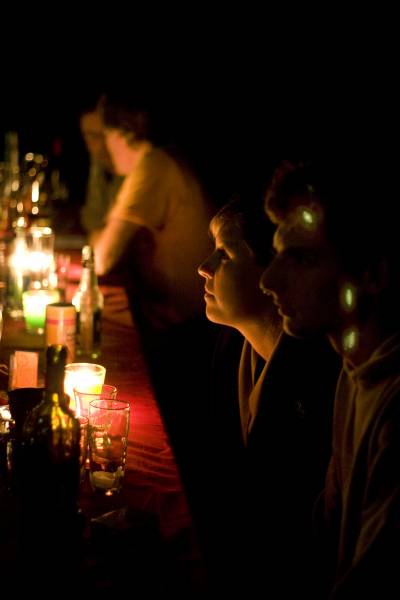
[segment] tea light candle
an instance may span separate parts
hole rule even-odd
[[[59,301],[59,290],[30,290],[23,292],[22,296],[24,317],[27,331],[34,334],[43,334],[45,325],[46,307],[49,304],[54,303]]]
[[[83,392],[92,393],[100,393],[105,379],[106,369],[101,365],[89,363],[71,363],[65,366],[64,389],[65,393],[69,395],[70,399],[70,408],[74,411],[76,407],[74,389],[78,389]]]

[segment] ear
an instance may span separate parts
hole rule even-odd
[[[376,264],[372,265],[364,272],[361,283],[362,290],[371,295],[377,295],[389,286],[389,267],[385,259],[381,259]]]

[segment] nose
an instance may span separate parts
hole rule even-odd
[[[199,275],[205,278],[205,279],[209,279],[213,276],[212,263],[212,256],[210,256],[200,264],[197,270]]]
[[[273,295],[276,293],[281,286],[279,285],[280,277],[278,277],[277,269],[275,267],[275,258],[272,261],[264,271],[260,278],[259,286],[261,290],[264,294]]]

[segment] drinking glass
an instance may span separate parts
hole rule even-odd
[[[76,409],[76,413],[80,415],[88,417],[89,415],[89,405],[91,401],[98,400],[115,400],[117,395],[117,388],[111,385],[103,384],[98,392],[95,393],[86,391],[82,391],[79,389],[74,388],[74,393]]]
[[[89,455],[90,481],[93,491],[108,496],[120,491],[125,471],[125,467],[130,417],[130,407],[128,402],[113,400],[92,400],[89,405]]]

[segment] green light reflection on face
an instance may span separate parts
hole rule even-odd
[[[299,224],[305,229],[309,231],[315,231],[318,226],[320,221],[319,216],[317,210],[312,207],[304,205],[300,205],[297,210],[296,214],[296,218]]]
[[[353,352],[357,348],[359,336],[358,329],[354,327],[348,329],[343,333],[342,342],[343,350],[348,353]]]
[[[352,312],[356,308],[357,298],[357,290],[355,286],[350,282],[346,282],[341,288],[340,293],[340,299],[342,308],[347,312]]]
[[[315,222],[315,216],[314,212],[309,209],[303,208],[302,211],[302,219],[305,225],[308,226],[312,226]]]

